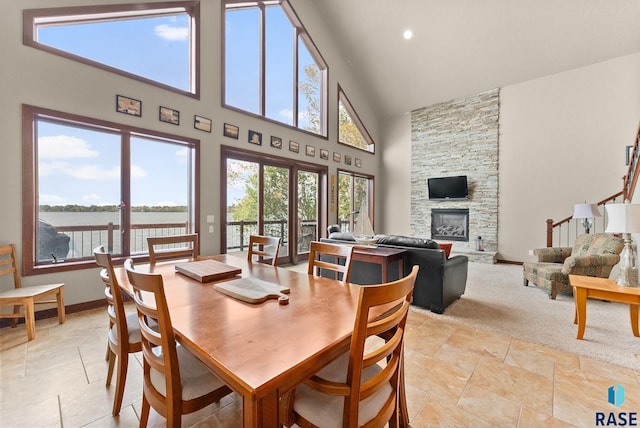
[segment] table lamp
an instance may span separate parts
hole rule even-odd
[[[591,219],[595,217],[601,217],[601,215],[596,204],[575,204],[574,209],[573,219],[582,219],[582,224],[585,230],[585,233],[590,233],[590,229],[593,223]]]
[[[620,204],[609,204],[605,205],[608,218],[608,223],[605,232],[610,233],[623,233],[624,247],[620,255],[620,262],[619,264],[620,272],[616,280],[616,285],[638,287],[638,271],[636,255],[632,245],[631,233],[640,232],[640,204],[630,204],[629,202]]]

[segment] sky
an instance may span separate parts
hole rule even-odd
[[[183,15],[101,22],[97,23],[38,27],[38,42],[188,91],[189,87],[189,16]],[[110,205],[120,203],[120,136],[66,126],[41,122],[38,130],[39,140],[39,186],[40,204],[61,205],[71,204],[86,205]],[[132,205],[186,205],[188,190],[184,184],[187,171],[187,150],[168,143],[159,149],[155,142],[152,151],[144,151],[148,143],[138,140],[132,146]],[[249,111],[257,112],[259,48],[258,39],[259,18],[256,9],[227,13],[226,29],[227,47],[227,103]],[[291,25],[280,7],[268,7],[267,12],[267,29],[266,48],[268,53],[267,70],[267,117],[289,124],[293,122],[293,69],[294,32]],[[314,62],[303,45],[300,55],[301,67]],[[301,99],[301,111],[306,110],[306,101]],[[298,119],[304,122],[305,116],[301,114]],[[143,114],[158,114],[145,111],[143,106]],[[208,55],[203,49],[200,55]]]
[[[117,205],[121,202],[120,189],[120,136],[41,121],[38,128],[39,142],[39,190],[40,204],[57,205]],[[179,145],[147,140],[143,138],[131,138],[131,154],[132,164],[131,171],[132,205],[174,206],[187,204],[188,189],[186,185],[186,179],[188,172],[188,149]]]

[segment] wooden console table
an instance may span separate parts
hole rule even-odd
[[[606,278],[600,278],[575,275],[569,275],[570,283],[573,289],[575,304],[575,311],[574,324],[578,324],[577,339],[583,339],[586,321],[586,304],[587,298],[592,298],[629,304],[631,326],[634,336],[640,337],[638,326],[638,319],[640,300],[640,288],[634,287],[625,287],[616,285],[614,280]]]
[[[403,278],[404,256],[406,250],[389,247],[374,247],[354,245],[352,260],[357,261],[379,264],[381,267],[381,278],[383,283],[389,282],[388,273],[388,268],[391,263],[398,263],[398,270],[399,278]]]

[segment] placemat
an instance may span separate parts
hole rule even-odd
[[[215,260],[204,260],[200,261],[190,262],[176,264],[175,267],[176,271],[197,280],[201,282],[209,282],[234,276],[241,273],[241,269],[234,266],[231,266]]]

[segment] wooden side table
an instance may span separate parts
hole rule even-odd
[[[398,263],[398,270],[399,278],[403,278],[404,256],[406,250],[389,247],[379,247],[354,245],[352,261],[358,261],[379,264],[381,267],[381,278],[383,283],[389,282],[388,275],[388,267],[393,263]]]
[[[578,325],[577,339],[583,339],[586,321],[586,304],[587,298],[594,298],[614,302],[629,303],[631,326],[634,336],[640,337],[638,325],[638,317],[640,301],[640,288],[634,287],[625,287],[616,285],[614,280],[606,278],[599,278],[576,275],[569,275],[570,284],[573,288],[574,299],[575,303],[575,311],[574,324]]]

